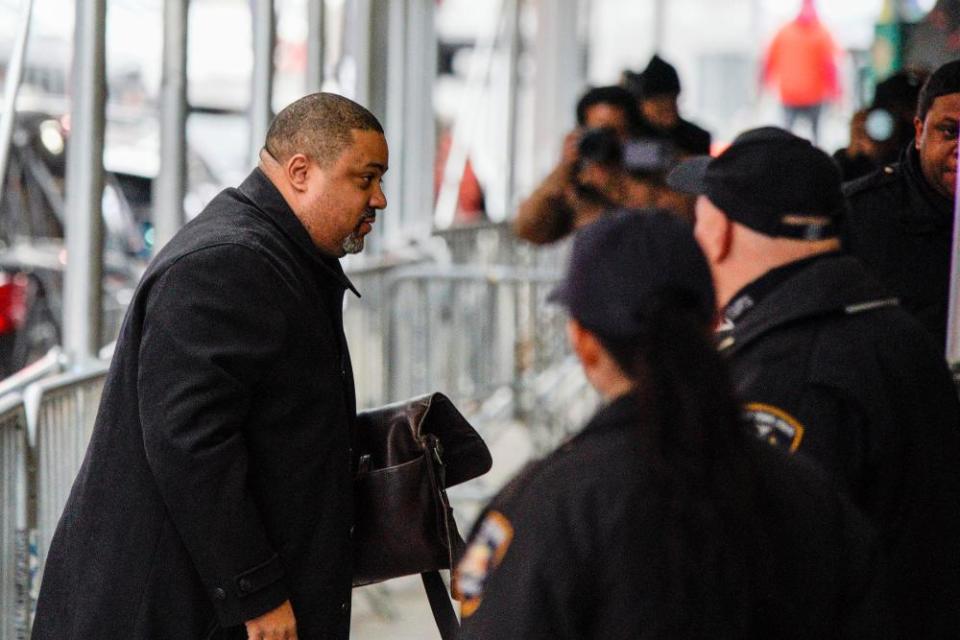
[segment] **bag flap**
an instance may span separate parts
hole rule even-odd
[[[442,456],[445,466],[446,487],[450,487],[480,476],[489,471],[492,465],[492,458],[487,446],[478,433],[447,397],[440,393],[434,393],[429,396],[429,404],[420,428],[422,433],[432,433],[439,440],[443,449]]]
[[[358,414],[355,438],[357,456],[370,455],[373,468],[377,469],[406,463],[422,455],[424,449],[423,438],[424,434],[433,434],[440,441],[445,469],[446,487],[453,486],[484,474],[492,467],[492,459],[489,450],[480,436],[446,396],[440,393],[432,393]]]
[[[409,462],[423,455],[424,446],[420,440],[419,426],[430,405],[429,396],[422,396],[406,401],[392,404],[362,412],[357,415],[355,434],[355,452],[357,456],[370,455],[371,468],[378,469],[394,466]]]

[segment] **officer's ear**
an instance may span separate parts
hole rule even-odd
[[[699,196],[696,203],[696,213],[694,233],[697,241],[710,264],[716,264],[722,261],[730,254],[733,238],[733,224],[729,218],[705,196]]]
[[[596,365],[599,360],[602,348],[596,336],[587,330],[574,319],[569,319],[567,323],[567,335],[572,348],[585,368],[590,368]]]
[[[724,261],[730,254],[733,242],[734,228],[733,222],[725,215],[723,215],[721,228],[718,240],[718,245],[716,253],[716,262]]]
[[[920,150],[922,138],[923,138],[924,128],[925,124],[924,121],[917,117],[914,117],[915,136],[914,145],[917,150]]]

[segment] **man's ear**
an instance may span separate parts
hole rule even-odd
[[[295,191],[302,192],[307,190],[309,175],[311,168],[310,159],[302,153],[298,153],[291,156],[284,164],[284,172],[291,186]]]
[[[579,323],[573,319],[569,319],[567,323],[567,329],[568,339],[572,348],[585,368],[590,368],[596,365],[600,357],[600,345],[596,336],[587,330]]]
[[[710,264],[716,264],[722,261],[730,254],[733,238],[733,224],[727,216],[704,197],[699,196],[696,206],[696,215],[695,236]]]
[[[914,145],[917,150],[919,150],[921,145],[921,141],[923,136],[924,125],[924,121],[917,117],[914,118],[915,136]]]
[[[725,260],[730,254],[733,242],[734,225],[730,219],[725,215],[721,215],[719,243],[717,250],[717,256],[716,260],[719,262]]]

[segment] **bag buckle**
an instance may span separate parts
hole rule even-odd
[[[425,439],[427,448],[432,452],[434,458],[438,464],[442,466],[444,464],[442,458],[443,448],[439,439],[433,434],[426,434]]]

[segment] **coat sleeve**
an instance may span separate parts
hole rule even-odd
[[[244,427],[258,379],[267,374],[282,352],[286,321],[274,298],[283,281],[269,262],[252,250],[238,245],[222,245],[190,253],[171,266],[153,285],[147,297],[139,354],[138,395],[146,456],[161,496],[224,627],[237,625],[275,608],[289,598],[282,565],[270,542],[246,479],[258,470],[251,467]]]

